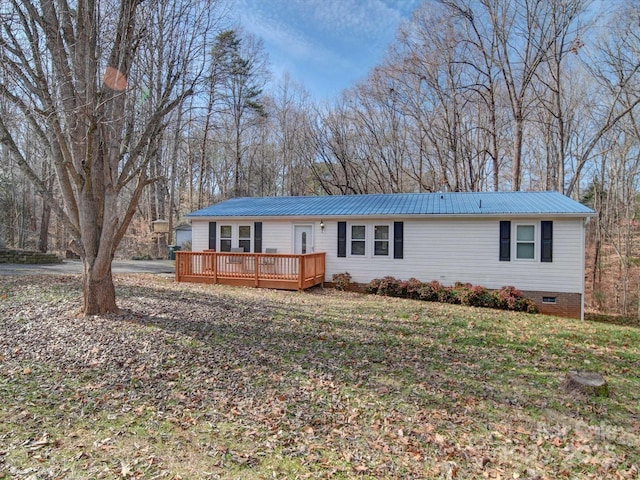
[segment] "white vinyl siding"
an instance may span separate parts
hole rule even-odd
[[[209,221],[193,220],[192,223],[192,251],[201,251],[209,249]]]
[[[499,218],[475,219],[471,218],[427,219],[423,220],[399,219],[404,221],[404,258],[398,260],[385,257],[361,257],[337,258],[335,245],[336,231],[335,222],[328,222],[324,237],[328,237],[329,242],[319,246],[321,251],[327,251],[327,282],[336,273],[350,272],[354,282],[367,283],[372,279],[390,275],[403,280],[413,277],[423,281],[437,280],[446,285],[452,285],[457,281],[493,288],[512,285],[521,290],[566,292],[574,293],[583,291],[583,266],[584,262],[583,219],[563,219],[545,216],[544,220],[553,220],[553,262],[545,263],[539,261],[539,252],[535,253],[537,261],[516,261],[512,252],[512,262],[499,262]],[[536,225],[536,236],[540,235],[539,220],[512,218],[513,224]],[[540,239],[536,238],[536,249],[540,248]],[[370,226],[379,225],[380,221],[372,221]]]

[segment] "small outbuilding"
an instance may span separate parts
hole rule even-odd
[[[187,214],[192,226],[192,255],[209,254],[210,258],[183,257],[182,271],[177,261],[176,274],[179,280],[205,281],[282,288],[290,288],[277,283],[276,279],[297,276],[290,287],[301,289],[325,281],[330,282],[334,274],[348,272],[354,282],[363,284],[387,275],[405,280],[413,277],[423,281],[436,280],[445,285],[461,282],[497,289],[507,285],[514,286],[535,302],[542,312],[577,318],[583,317],[585,262],[585,222],[596,213],[591,209],[557,192],[445,192],[440,193],[386,194],[334,196],[236,198]],[[234,270],[223,266],[235,264]]]
[[[175,235],[175,244],[180,247],[184,249],[186,245],[190,245],[192,241],[192,227],[189,223],[184,223],[179,225],[174,229]]]

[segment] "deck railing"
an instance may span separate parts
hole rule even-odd
[[[177,251],[176,256],[176,281],[213,283],[296,290],[303,290],[324,282],[325,270],[325,253],[295,254],[211,252],[187,252]]]

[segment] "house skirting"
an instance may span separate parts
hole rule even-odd
[[[578,293],[545,292],[539,291],[530,291],[522,290],[523,295],[533,301],[539,309],[540,313],[564,317],[582,319],[582,294]]]

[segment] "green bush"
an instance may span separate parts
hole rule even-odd
[[[469,283],[464,284],[456,283],[455,290],[460,304],[464,305],[480,307],[496,308],[496,303],[494,295],[486,288],[482,286],[475,286]]]
[[[377,294],[378,292],[381,281],[382,280],[377,278],[372,280],[365,286],[365,292],[371,294]]]
[[[523,296],[522,292],[511,286],[506,286],[496,291],[492,291],[482,286],[475,286],[469,283],[456,282],[454,286],[449,287],[441,285],[438,281],[422,282],[414,278],[404,281],[399,280],[392,276],[387,276],[380,279],[375,279],[365,286],[366,293],[388,296],[407,298],[419,300],[453,304],[459,304],[471,306],[519,311],[530,313],[537,313],[537,308],[531,300]]]
[[[352,279],[351,275],[347,272],[343,273],[335,274],[332,277],[332,281],[336,289],[343,291],[347,290],[351,284]]]
[[[466,299],[468,305],[473,306],[480,307],[495,308],[496,303],[493,295],[491,291],[486,288],[482,286],[473,286],[470,290],[467,298]]]
[[[384,276],[380,281],[378,288],[377,294],[382,296],[403,297],[402,292],[403,290],[401,281],[392,276]]]
[[[442,286],[438,292],[438,302],[442,303],[455,304],[461,304],[461,301],[459,297],[458,292],[455,286],[453,287],[448,287]]]
[[[431,301],[435,302],[439,301],[439,292],[442,287],[438,281],[435,280],[427,283],[422,283],[419,289],[419,299],[423,301]]]
[[[523,296],[522,292],[511,286],[505,286],[494,293],[496,308],[507,310],[521,311],[531,313],[537,313],[537,308],[531,300]]]
[[[421,287],[423,283],[417,279],[412,277],[405,283],[406,285],[405,289],[407,298],[418,300],[420,297]]]

